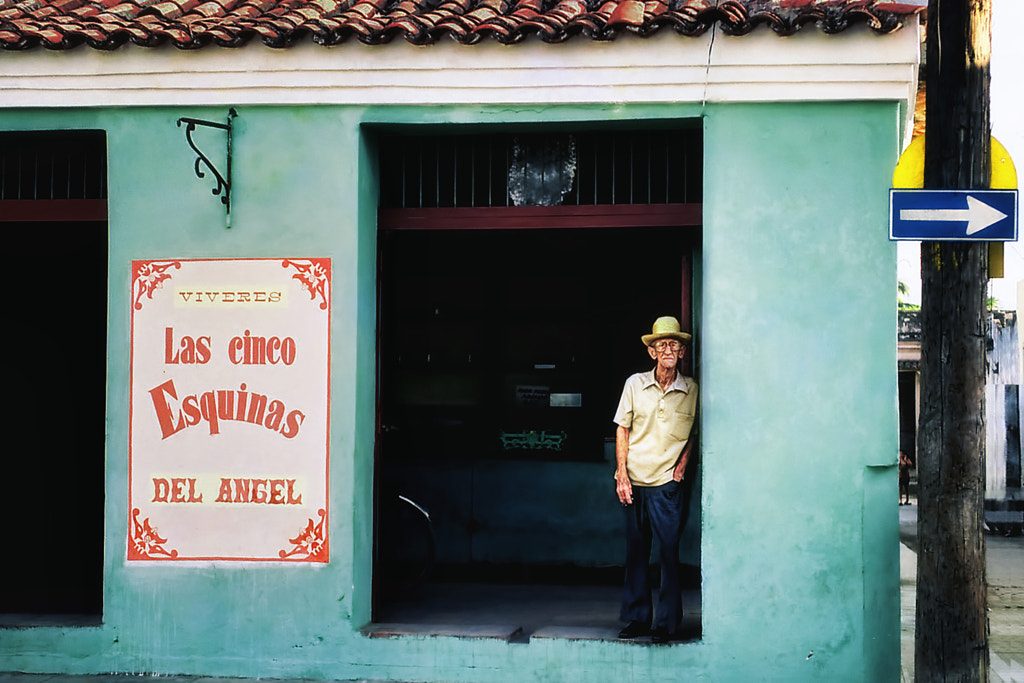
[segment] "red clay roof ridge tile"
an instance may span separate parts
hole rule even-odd
[[[881,34],[897,31],[924,7],[890,0],[0,0],[0,49],[23,50],[39,47],[60,50],[86,44],[97,50],[113,50],[128,42],[148,48],[169,42],[181,49],[195,49],[210,45],[239,47],[256,38],[269,47],[284,48],[306,39],[321,45],[338,45],[352,37],[366,44],[382,44],[398,37],[418,46],[448,39],[468,45],[489,39],[512,45],[533,36],[544,42],[559,43],[580,35],[596,40],[611,40],[625,31],[645,37],[668,27],[683,36],[700,36],[716,23],[728,35],[744,35],[765,26],[779,36],[791,35],[810,25],[832,35],[860,23]]]

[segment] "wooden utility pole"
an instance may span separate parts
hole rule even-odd
[[[988,681],[989,661],[983,518],[985,456],[984,395],[988,322],[986,304],[988,269],[988,244],[983,242],[926,242],[922,244],[922,336],[921,379],[922,385],[918,468],[919,490],[918,529],[920,547],[918,557],[915,665],[916,681]],[[991,38],[991,0],[930,0],[927,11],[925,185],[927,189],[988,189],[991,173],[989,97]]]

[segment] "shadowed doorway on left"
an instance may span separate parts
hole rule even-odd
[[[102,130],[76,131],[25,131],[0,133],[0,155],[4,172],[0,181],[0,222],[8,255],[4,270],[8,299],[7,312],[9,422],[10,446],[2,520],[6,585],[0,605],[0,622],[8,625],[97,622],[101,619],[103,570],[108,241],[106,213],[106,136]]]

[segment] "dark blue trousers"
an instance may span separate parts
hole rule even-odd
[[[632,490],[633,503],[624,507],[627,550],[621,616],[624,621],[636,620],[674,633],[681,620],[681,590],[679,578],[679,544],[688,511],[682,483],[673,481],[661,486],[653,487],[634,486]],[[661,583],[656,611],[652,614],[652,589],[649,577],[649,563],[653,538],[657,538],[661,570]]]

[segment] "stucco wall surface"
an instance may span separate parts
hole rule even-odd
[[[898,663],[898,617],[892,601],[898,589],[897,527],[888,503],[895,494],[895,308],[892,304],[894,248],[880,232],[886,217],[886,170],[892,166],[897,147],[890,109],[882,105],[765,105],[718,108],[706,121],[703,338],[704,575],[705,644],[719,653],[732,652],[727,645],[741,643],[743,655],[732,663],[738,680],[758,680],[766,669],[805,674],[809,680],[894,680]]]
[[[108,132],[110,234],[104,615],[102,627],[0,629],[0,670],[85,673],[114,671],[227,676],[438,681],[807,680],[895,680],[899,672],[898,571],[895,456],[896,436],[895,248],[886,238],[886,188],[898,150],[898,104],[882,102],[695,106],[495,107],[241,107],[235,121],[232,229],[225,229],[223,207],[191,170],[195,159],[175,121],[182,116],[222,120],[227,108],[167,108],[0,111],[0,129],[101,128]],[[525,644],[449,637],[369,639],[358,632],[370,619],[375,318],[375,172],[365,124],[525,124],[561,120],[591,127],[605,121],[703,117],[705,135],[704,236],[696,270],[701,368],[703,639],[662,649],[617,642],[538,640]],[[240,564],[133,566],[125,563],[131,259],[282,256],[333,258],[331,413],[331,563],[320,567]]]

